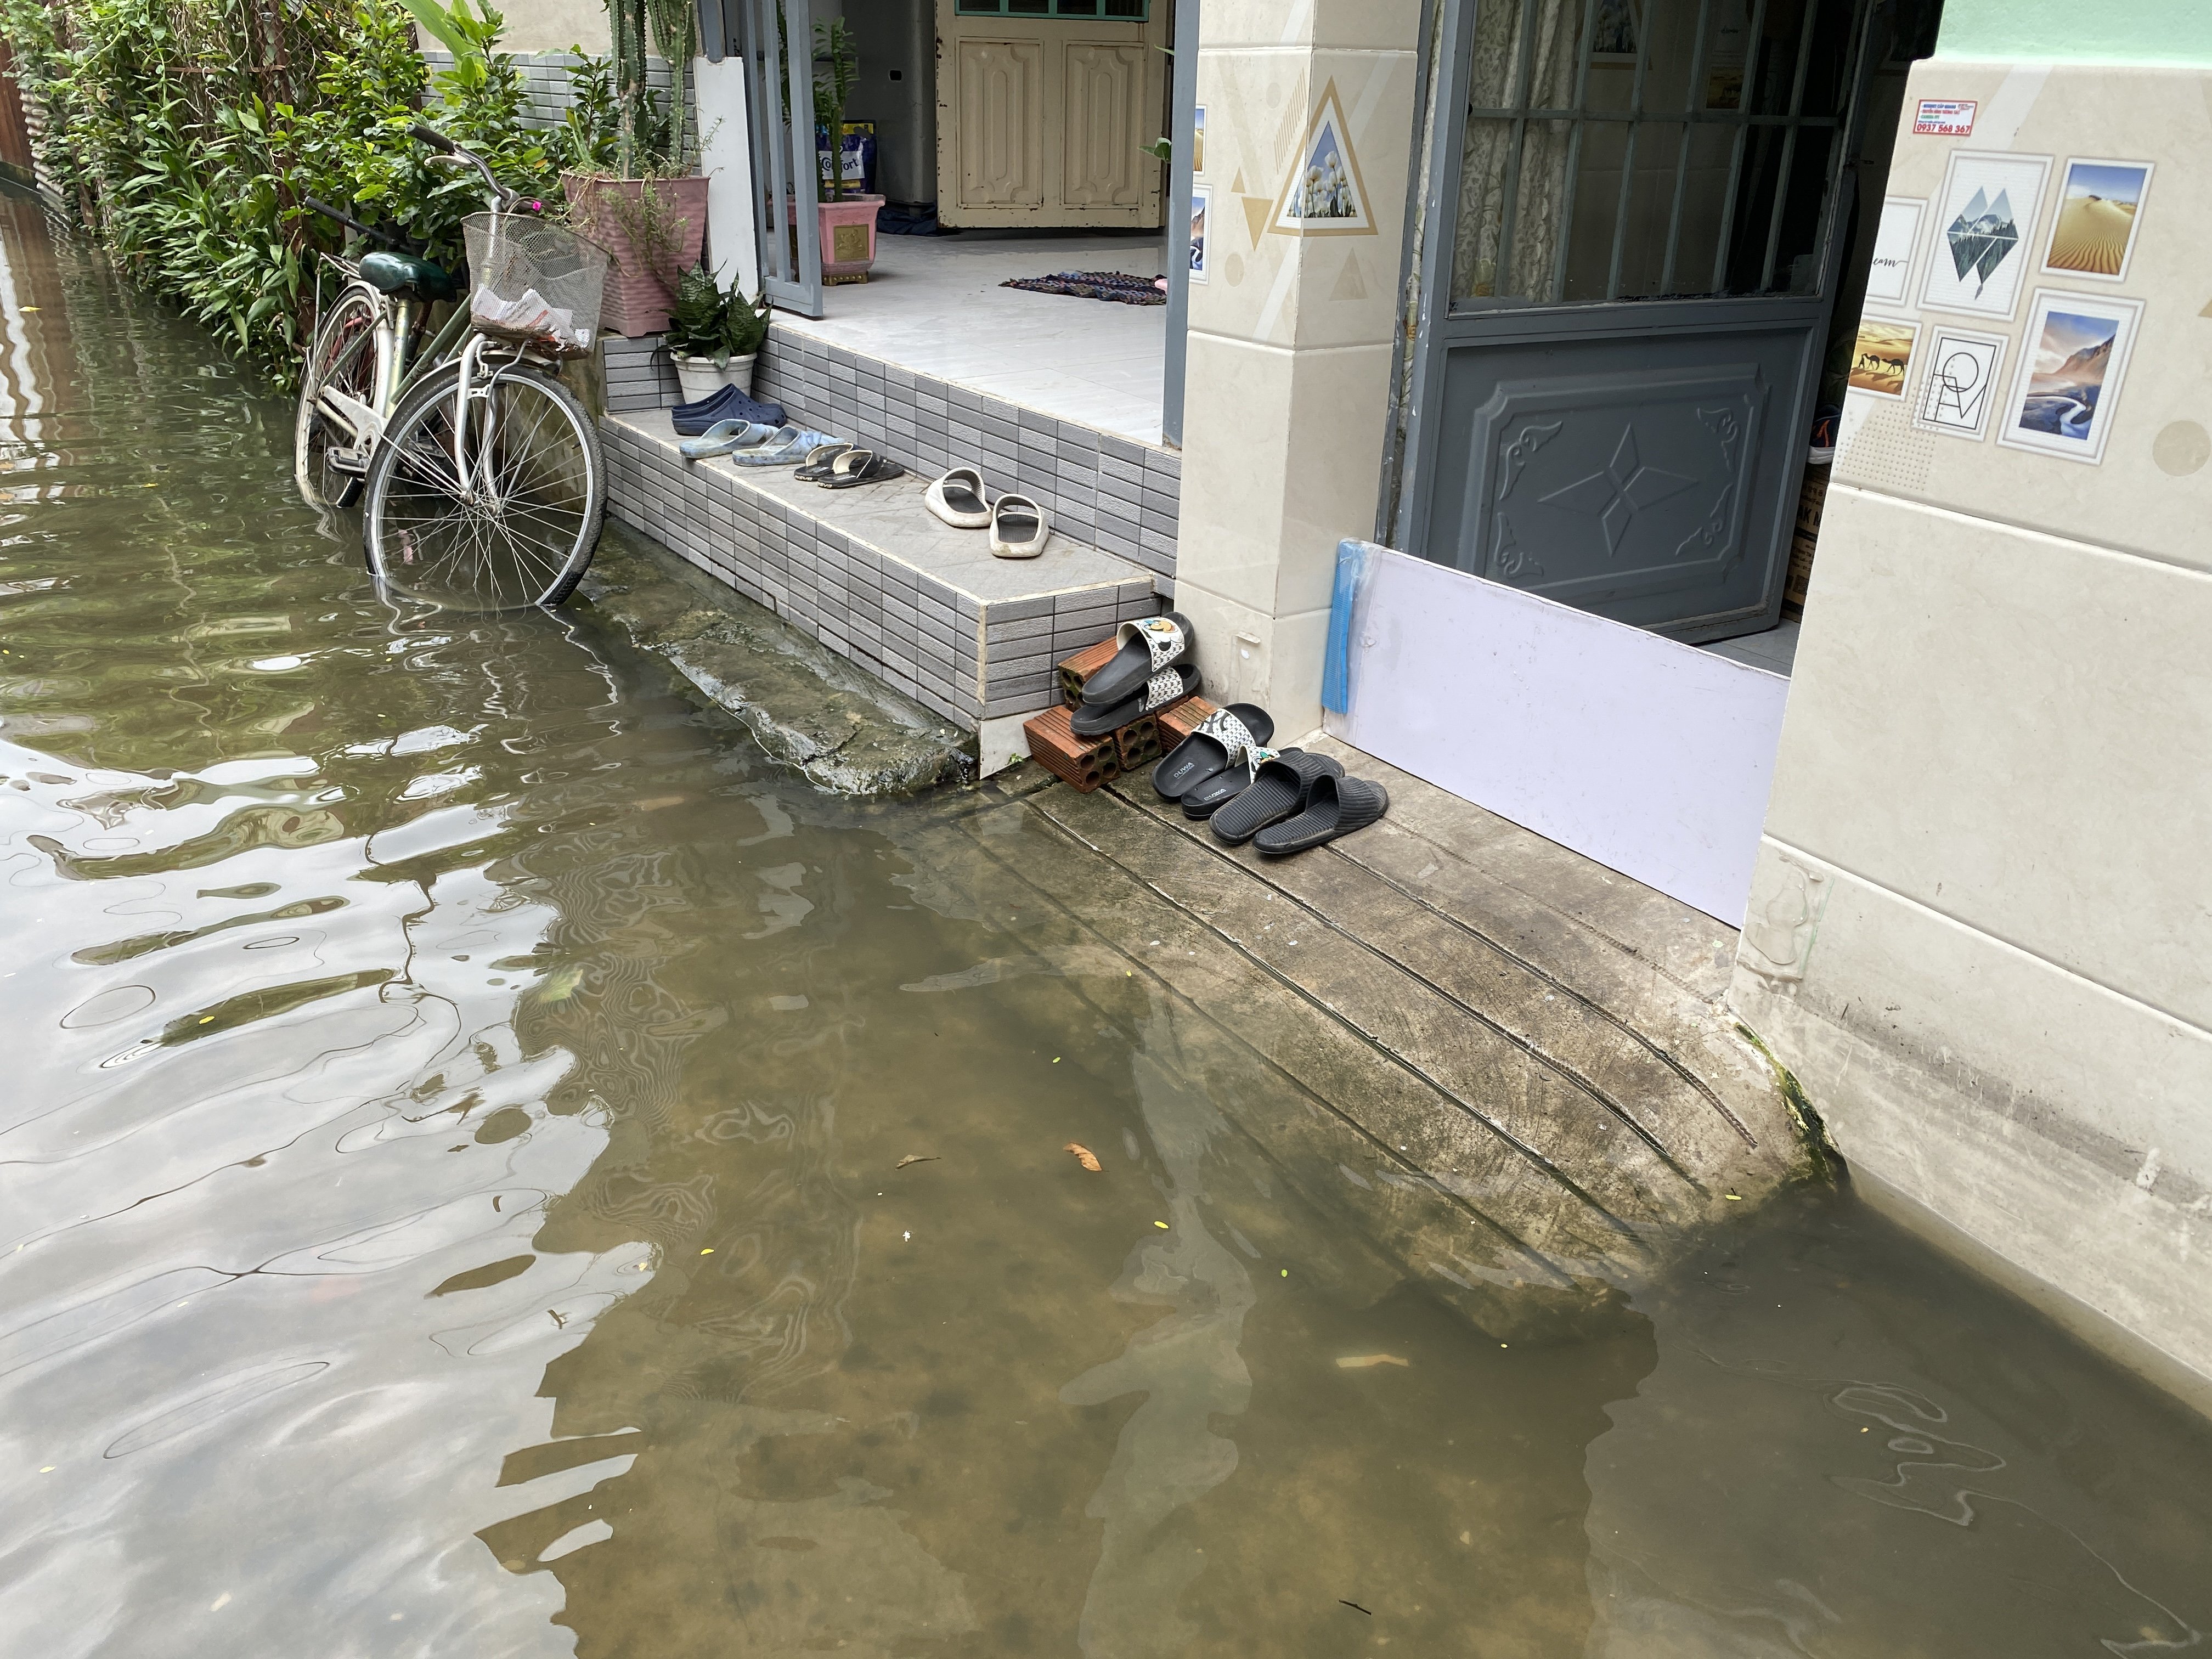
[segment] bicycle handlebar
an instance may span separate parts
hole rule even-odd
[[[385,246],[396,247],[398,244],[394,238],[313,197],[301,198],[309,209],[333,220],[365,238]]]
[[[408,128],[410,137],[444,153],[433,160],[444,160],[450,164],[472,166],[483,179],[497,211],[511,211],[519,197],[501,185],[486,161],[428,124],[418,122]]]

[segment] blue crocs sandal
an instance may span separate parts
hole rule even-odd
[[[754,398],[733,385],[726,385],[708,398],[675,405],[670,411],[674,431],[678,437],[699,436],[720,421],[736,419],[777,428],[786,423],[788,416],[781,404]]]

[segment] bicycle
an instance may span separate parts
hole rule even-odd
[[[346,279],[312,346],[295,420],[295,482],[309,505],[330,509],[362,502],[364,557],[385,587],[448,608],[489,611],[559,605],[577,585],[594,553],[605,512],[605,469],[595,423],[557,375],[559,362],[591,349],[609,255],[571,230],[523,213],[483,161],[423,123],[410,135],[441,152],[432,160],[476,167],[489,190],[490,210],[464,220],[469,292],[418,249],[311,198],[307,205],[380,246],[354,259],[331,258]],[[418,344],[433,306],[450,301],[454,310],[427,342]]]

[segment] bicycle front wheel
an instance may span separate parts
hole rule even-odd
[[[380,328],[383,304],[374,290],[356,284],[342,291],[315,338],[303,377],[295,417],[295,482],[302,497],[311,507],[349,507],[360,495],[371,431],[364,431],[360,412],[374,406],[380,366]]]
[[[579,400],[549,374],[516,365],[476,371],[465,411],[459,408],[459,365],[434,370],[395,409],[368,470],[364,510],[365,554],[378,579],[401,593],[452,609],[485,611],[556,605],[573,590],[590,562],[599,534],[604,505],[604,468],[597,430]]]

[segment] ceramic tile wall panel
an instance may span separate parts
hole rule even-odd
[[[579,56],[564,51],[513,53],[514,63],[522,83],[526,106],[523,117],[526,125],[542,130],[561,126],[574,102],[569,70],[584,60]],[[665,94],[673,82],[667,63],[657,58],[647,58],[647,83],[652,89]],[[441,51],[424,51],[422,55],[433,73],[450,70],[454,61],[451,54]],[[602,35],[605,29],[603,20],[598,26]]]
[[[1419,61],[1412,51],[1308,51],[1278,48],[1205,52],[1199,67],[1199,100],[1209,112],[1201,181],[1212,189],[1209,281],[1191,289],[1192,330],[1281,345],[1330,345],[1389,341],[1395,316]],[[1325,130],[1334,131],[1350,160],[1355,216],[1343,221],[1285,219],[1287,195]]]
[[[956,465],[976,465],[993,495],[1012,491],[1033,496],[1048,509],[1058,531],[1172,580],[1176,570],[1181,462],[1176,453],[1066,421],[782,328],[772,328],[756,374],[756,393],[783,404],[794,421],[881,449],[918,474],[932,477]]]
[[[1387,395],[1390,350],[1387,344],[1297,352],[1212,337],[1194,337],[1190,346],[1185,464],[1210,486],[1194,494],[1186,512],[1188,550],[1181,569],[1183,579],[1272,615],[1327,607],[1338,542],[1374,521],[1381,459],[1380,416],[1370,432],[1353,425],[1355,411],[1379,412]]]
[[[1887,194],[1926,200],[1904,303],[1869,305],[1869,312],[1920,324],[1923,348],[1938,325],[2002,338],[2006,348],[1985,436],[1977,440],[1924,430],[1910,419],[1934,372],[1933,349],[1916,349],[1905,401],[1850,393],[1835,474],[1838,481],[2212,570],[2212,414],[2203,394],[2212,363],[2203,228],[2212,219],[2212,73],[2201,70],[1971,63],[1935,59],[1913,66],[1905,109],[1924,98],[1970,99],[1978,106],[1972,135],[1950,139],[1900,132]],[[2095,465],[1998,443],[2024,353],[2035,355],[2043,343],[2027,339],[2034,292],[2041,288],[2084,298],[2140,301],[2142,317],[2117,394],[2107,393],[2095,419],[2110,422],[2101,462]],[[2025,234],[2018,303],[2011,319],[1919,305],[1930,264],[1951,258],[1942,198],[1952,155],[1962,151],[2048,157],[2049,173],[2038,202],[2010,204]],[[2066,191],[2067,162],[2073,158],[2152,163],[2124,274],[2116,279],[2041,270]]]
[[[600,346],[605,412],[614,414],[668,407],[680,398],[680,388],[666,352],[661,349],[659,335],[634,339],[605,337]]]
[[[1237,46],[1410,48],[1418,38],[1422,8],[1419,0],[1310,0],[1309,3],[1286,4],[1284,0],[1207,0],[1202,15],[1203,46],[1208,50]]]
[[[1957,515],[1837,484],[1828,499],[1766,826],[1768,835],[2088,978],[2212,1028],[2212,974],[2205,970],[2205,918],[2212,914],[2212,863],[2205,855],[2212,795],[2212,676],[2204,672],[2205,641],[2212,637],[2212,576],[2087,544]]]
[[[1119,622],[1156,613],[1160,605],[1150,573],[1087,549],[1073,550],[1071,586],[1052,589],[1028,567],[975,556],[932,570],[898,555],[921,550],[939,528],[919,514],[918,491],[856,501],[841,491],[824,510],[839,512],[842,524],[828,524],[806,509],[808,490],[780,470],[757,477],[711,464],[688,466],[676,455],[664,421],[657,434],[620,418],[601,422],[613,515],[793,623],[909,697],[970,731],[985,720],[1034,712],[1056,701],[1056,662],[1109,634]]]

